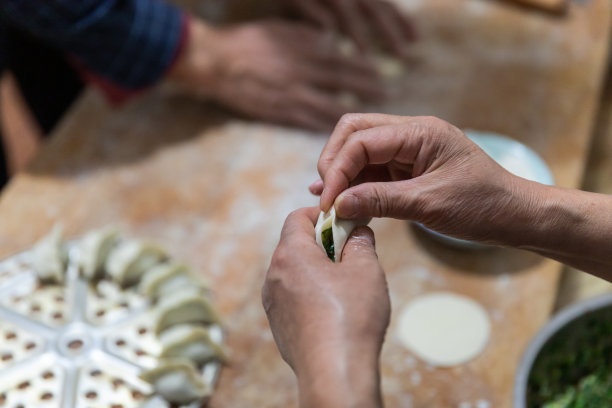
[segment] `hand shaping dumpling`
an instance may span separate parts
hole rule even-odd
[[[202,380],[194,365],[189,360],[177,358],[162,360],[160,365],[155,368],[141,374],[141,378],[153,385],[154,390],[166,400],[172,404],[178,404],[182,405],[201,400],[210,395],[212,391]]]
[[[45,237],[37,243],[33,251],[33,259],[32,266],[40,281],[47,283],[63,283],[67,265],[67,250],[64,243],[62,230],[61,226],[56,224],[49,235]]]
[[[163,348],[160,357],[165,358],[182,357],[190,360],[199,365],[205,364],[211,361],[219,361],[221,362],[225,360],[225,354],[221,346],[212,340],[207,329],[200,326],[182,324],[171,327],[158,336]]]
[[[341,261],[342,251],[351,232],[358,226],[367,225],[371,218],[353,220],[341,219],[336,216],[335,208],[333,206],[328,213],[321,212],[315,227],[315,238],[317,243],[325,252],[332,261]]]
[[[89,280],[101,278],[104,273],[104,266],[106,261],[118,238],[118,231],[112,227],[107,227],[88,233],[83,239],[80,246],[79,263],[79,268],[84,277]]]
[[[113,280],[123,287],[127,287],[139,282],[143,274],[149,269],[165,260],[167,256],[163,250],[159,247],[134,240],[124,242],[112,250],[106,262],[106,269]]]
[[[139,291],[149,297],[156,299],[180,290],[184,288],[203,287],[208,287],[205,282],[195,278],[190,272],[188,268],[184,265],[176,263],[163,263],[155,266],[145,273],[139,285]]]
[[[158,314],[155,330],[157,334],[174,325],[187,323],[200,324],[210,324],[219,323],[220,320],[213,306],[203,294],[199,288],[190,288],[177,292],[171,293],[160,299],[157,306]]]

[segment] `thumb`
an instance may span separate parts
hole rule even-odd
[[[353,261],[357,259],[377,260],[377,256],[375,250],[375,240],[373,231],[368,226],[359,226],[352,231],[342,251],[342,261]]]
[[[363,218],[368,217],[388,217],[402,219],[411,219],[415,206],[415,199],[418,195],[418,191],[416,179],[401,181],[387,182],[363,183],[345,190],[335,201],[335,206],[338,217],[349,219]]]

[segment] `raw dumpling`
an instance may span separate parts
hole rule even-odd
[[[343,248],[351,232],[358,226],[367,225],[371,218],[353,220],[341,219],[336,217],[335,208],[332,206],[331,210],[327,213],[321,212],[315,227],[315,236],[317,244],[323,249],[331,260],[340,262]]]
[[[162,349],[161,358],[167,358],[180,357],[189,359],[200,366],[211,361],[225,361],[225,354],[221,346],[212,340],[207,329],[200,326],[181,324],[169,328],[160,335],[159,339],[162,345]]]
[[[149,297],[158,298],[184,288],[203,287],[209,287],[204,281],[197,280],[190,272],[188,268],[184,265],[176,263],[163,263],[155,266],[146,272],[142,278],[139,287],[140,292]]]
[[[104,272],[104,266],[106,261],[118,238],[118,231],[112,227],[108,227],[102,229],[90,232],[83,239],[80,247],[79,262],[79,268],[84,277],[89,280],[101,278]]]
[[[160,299],[157,308],[158,314],[155,331],[157,334],[174,325],[190,323],[195,324],[211,324],[218,323],[221,321],[209,300],[204,296],[199,288],[190,288],[177,292],[171,293]]]
[[[160,364],[155,368],[141,374],[141,378],[151,384],[157,394],[161,395],[164,399],[173,404],[185,405],[195,401],[199,401],[206,397],[210,396],[212,390],[202,381],[201,377],[195,367],[189,360],[177,358],[161,360]]]
[[[63,234],[61,226],[55,225],[50,234],[37,243],[33,251],[33,259],[32,266],[40,281],[46,283],[63,283],[67,265],[67,251],[63,239]]]
[[[167,256],[163,250],[156,246],[138,241],[132,240],[123,243],[113,249],[110,254],[106,262],[106,269],[113,280],[123,287],[127,287],[139,282],[143,274],[149,269],[165,260]]]

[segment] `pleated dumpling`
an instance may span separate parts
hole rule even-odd
[[[106,262],[106,271],[116,283],[123,287],[127,287],[138,283],[145,272],[156,265],[164,261],[167,257],[164,250],[154,245],[135,240],[130,240],[122,243],[115,247],[111,252]]]
[[[212,361],[217,361],[222,362],[226,359],[224,351],[220,345],[212,340],[208,330],[205,327],[185,324],[181,324],[170,327],[158,336],[162,346],[161,358],[173,358],[177,357],[186,358],[192,361],[198,365],[202,365]]]
[[[362,225],[366,225],[370,222],[371,218],[359,219],[353,220],[341,219],[336,216],[335,208],[332,206],[331,210],[327,213],[321,212],[315,227],[315,238],[317,243],[325,252],[330,259],[335,262],[341,262],[342,251],[351,232],[357,227]]]
[[[106,261],[118,239],[118,230],[112,227],[107,227],[88,233],[81,242],[79,257],[79,268],[82,275],[89,280],[101,278],[104,273]]]
[[[146,272],[142,278],[139,285],[139,291],[146,296],[156,299],[180,290],[183,288],[203,287],[208,287],[207,283],[200,279],[196,279],[185,265],[177,263],[164,263],[155,266]]]
[[[63,238],[63,232],[61,226],[55,225],[49,235],[40,240],[33,249],[32,267],[40,281],[46,283],[62,283],[65,277],[68,258],[67,250]]]
[[[196,368],[189,360],[177,358],[160,360],[160,364],[156,368],[146,371],[141,374],[141,378],[152,385],[156,393],[160,395],[169,403],[182,405],[189,404],[195,401],[199,401],[209,396],[212,392],[211,388],[204,383]]]
[[[158,334],[172,326],[180,324],[213,324],[221,322],[218,315],[211,303],[199,288],[186,288],[178,292],[171,293],[161,298],[156,308],[157,312],[157,319],[155,331]]]

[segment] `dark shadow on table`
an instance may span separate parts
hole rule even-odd
[[[432,235],[412,223],[406,223],[407,227],[416,239],[416,243],[433,257],[451,267],[466,273],[490,276],[500,275],[510,273],[519,273],[535,266],[543,261],[543,257],[531,252],[509,248],[493,247],[478,249],[470,249],[456,248],[440,242],[435,239]]]

